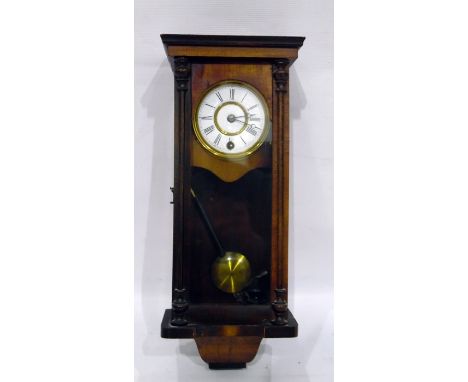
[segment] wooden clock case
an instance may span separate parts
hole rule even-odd
[[[298,325],[287,304],[288,292],[288,184],[289,132],[289,68],[298,56],[298,51],[304,41],[302,37],[168,35],[160,35],[173,70],[175,82],[174,179],[173,274],[172,309],[166,309],[161,325],[161,337],[166,338],[194,338],[201,357],[212,369],[241,368],[255,357],[262,338],[297,337]],[[212,85],[227,80],[239,80],[252,85],[261,92],[268,106],[271,122],[270,136],[257,151],[241,160],[231,161],[216,157],[203,148],[197,140],[192,127],[193,113],[204,92]],[[268,275],[262,279],[260,288],[264,293],[263,300],[258,303],[244,304],[234,300],[231,294],[221,292],[214,287],[207,272],[214,256],[214,247],[192,200],[191,189],[195,185],[200,192],[200,198],[209,211],[226,245],[243,245],[242,251],[247,253],[254,271],[266,270]],[[231,219],[229,226],[240,227],[234,236],[221,230],[227,219]],[[222,209],[227,200],[238,203],[240,208]],[[238,211],[250,211],[248,216]],[[228,243],[233,238],[236,243]]]

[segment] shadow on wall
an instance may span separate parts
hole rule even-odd
[[[306,108],[307,102],[306,94],[303,88],[300,80],[296,70],[293,63],[293,65],[290,69],[289,77],[290,83],[290,117],[294,120],[299,120],[301,117],[301,111]],[[291,130],[295,128],[293,120],[290,125]]]
[[[293,64],[290,69],[289,78],[290,100],[289,98],[290,110],[290,152],[293,153],[292,142],[292,137],[295,135],[297,127],[294,122],[300,120],[302,110],[306,108],[307,103],[306,94],[299,79],[298,75]],[[292,197],[294,194],[294,172],[290,170],[289,173],[289,193],[290,197],[289,206],[289,235],[288,250],[288,271],[289,275],[288,280],[288,293],[289,307],[294,315],[295,278],[290,276],[295,275],[295,264],[294,253],[292,250],[292,239],[294,236],[294,201]],[[292,170],[294,164],[292,155],[290,155],[290,168]]]
[[[141,291],[143,316],[150,334],[154,332],[154,337],[159,338],[160,324],[163,313],[161,306],[170,304],[170,286],[166,285],[170,281],[172,262],[172,241],[167,238],[168,233],[172,231],[172,207],[170,203],[172,196],[169,188],[173,182],[173,150],[173,77],[169,62],[165,58],[160,64],[153,78],[141,100],[142,106],[146,109],[148,117],[153,121],[151,171],[149,190],[148,215],[147,219]],[[160,301],[161,296],[165,296],[164,301]]]

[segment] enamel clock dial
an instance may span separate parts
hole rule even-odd
[[[262,144],[269,131],[270,123],[266,101],[257,89],[247,83],[239,81],[224,81],[215,85],[208,90],[197,107],[193,123],[195,133],[199,141],[209,152],[220,157],[229,158],[240,158],[251,154]]]

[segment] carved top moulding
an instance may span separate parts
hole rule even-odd
[[[203,57],[217,59],[229,58],[270,60],[285,59],[290,66],[298,57],[298,50],[303,44],[305,37],[279,36],[242,36],[228,35],[224,36],[218,35],[193,35],[171,34],[163,34],[161,37],[167,54],[174,69],[174,57],[185,57],[194,59]]]

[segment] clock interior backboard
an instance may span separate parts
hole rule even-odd
[[[271,246],[272,170],[271,132],[260,148],[252,154],[240,159],[229,159],[216,157],[203,148],[192,131],[191,146],[191,186],[196,192],[224,248],[228,251],[236,251],[245,255],[251,264],[252,277],[264,271],[269,273],[258,281],[258,293],[254,296],[258,303],[270,303]],[[210,268],[218,253],[216,246],[208,231],[194,203],[192,203],[186,216],[189,228],[189,242],[186,247],[190,252],[187,257],[190,263],[189,285],[190,303],[237,303],[233,295],[219,290],[214,286],[210,276]],[[192,64],[192,114],[196,108],[206,90],[220,81],[233,80],[246,82],[256,88],[264,97],[271,116],[272,102],[272,73],[271,64],[226,63],[208,64],[196,64]]]

